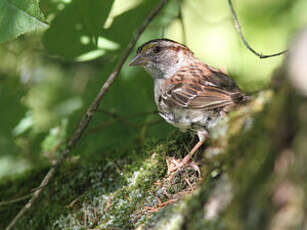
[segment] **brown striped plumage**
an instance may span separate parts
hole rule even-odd
[[[155,101],[161,116],[168,122],[184,131],[189,130],[195,131],[198,135],[200,141],[183,160],[182,164],[186,164],[195,151],[204,143],[208,133],[208,129],[212,127],[235,105],[246,101],[250,98],[244,94],[236,84],[226,73],[205,64],[195,57],[191,51],[185,46],[171,40],[165,39],[157,39],[145,43],[138,49],[136,57],[128,65],[142,65],[151,75],[154,79],[155,83]]]

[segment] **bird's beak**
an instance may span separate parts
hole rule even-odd
[[[143,65],[147,63],[147,58],[143,57],[141,54],[137,54],[128,64],[130,66],[134,66]]]

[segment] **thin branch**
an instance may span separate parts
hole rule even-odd
[[[3,206],[14,203],[25,200],[26,199],[32,196],[32,192],[31,194],[28,194],[14,199],[7,201],[2,201],[0,202],[0,206]]]
[[[110,120],[104,121],[97,125],[93,127],[88,129],[86,133],[84,135],[94,132],[99,129],[113,124],[117,122],[122,120],[127,121],[130,119],[144,116],[156,114],[159,112],[156,110],[153,111],[143,112],[137,113],[127,116],[122,117],[122,116],[115,114],[117,117]],[[50,150],[46,152],[43,154],[49,158],[50,158],[49,155],[51,155],[59,149],[59,147],[60,147],[69,140],[72,136],[68,136],[58,144]],[[99,109],[95,112],[109,113],[111,112],[101,109]],[[133,123],[134,126],[140,127],[146,125],[146,123],[136,124]],[[35,188],[35,190],[39,188],[42,187],[40,186],[37,188]],[[32,192],[34,192],[33,189]]]
[[[40,186],[32,189],[31,192],[30,192],[27,194],[13,199],[6,201],[2,201],[0,202],[0,206],[10,205],[8,204],[10,204],[19,202],[31,197],[35,191],[36,191],[43,188],[43,187],[48,186],[46,185],[44,186]]]
[[[113,119],[101,123],[87,130],[87,132],[82,135],[86,135],[90,133],[90,132],[94,132],[98,129],[107,126],[111,125],[118,121],[121,121],[128,126],[135,128],[150,127],[161,122],[163,120],[159,119],[141,123],[135,123],[128,120],[129,119],[135,118],[143,116],[157,114],[158,112],[157,110],[153,111],[136,113],[125,117],[121,117],[121,116],[115,113],[102,109],[98,109],[97,112],[101,112],[107,115],[112,117]],[[0,201],[0,206],[4,206],[19,202],[29,198],[33,195],[34,192],[46,186],[39,186],[37,187],[32,189],[30,193],[7,201]],[[71,137],[69,137],[62,141],[51,151],[53,152],[57,151],[57,150],[63,143],[68,141]],[[47,154],[51,152],[48,152],[44,154]],[[50,185],[50,183],[46,185]]]
[[[143,123],[135,124],[137,123],[131,122],[131,120],[132,118],[141,117],[141,116],[157,114],[158,112],[157,110],[149,112],[143,112],[134,114],[124,117],[119,115],[119,114],[102,109],[97,110],[102,113],[113,118],[113,121],[120,121],[127,125],[128,126],[134,127],[134,128],[143,126]],[[99,123],[98,127],[100,125]]]
[[[15,225],[20,218],[31,208],[34,203],[39,197],[44,188],[49,182],[53,177],[58,168],[60,167],[70,152],[75,146],[77,144],[99,106],[102,99],[105,94],[113,82],[120,72],[121,69],[139,38],[145,30],[149,24],[158,14],[164,6],[168,0],[161,0],[155,9],[152,10],[140,27],[130,42],[118,64],[105,82],[94,100],[88,109],[86,113],[82,118],[77,129],[68,143],[66,148],[61,153],[61,157],[57,161],[54,166],[50,169],[41,183],[42,188],[35,191],[31,199],[27,203],[18,213],[7,227],[6,230],[11,230]]]
[[[128,119],[140,117],[149,115],[158,114],[158,110],[154,110],[150,111],[146,111],[133,114],[121,117],[120,115],[116,114],[118,116],[122,118],[123,119]],[[114,113],[103,109],[100,109],[96,112],[100,112],[108,114],[112,113]]]
[[[129,116],[123,117],[115,113],[101,109],[97,110],[107,115],[112,117],[113,119],[101,123],[89,129],[88,132],[94,132],[99,129],[103,127],[111,125],[118,121],[119,121],[130,127],[137,128],[141,128],[144,126],[150,126],[156,124],[156,122],[152,124],[150,123],[152,122],[139,123],[131,122],[130,120],[133,118],[140,117],[140,116],[157,114],[159,112],[157,111],[145,112],[134,114]]]
[[[232,1],[230,0],[228,0],[228,2],[232,15],[235,25],[235,27],[242,41],[246,48],[256,55],[257,56],[262,59],[267,58],[278,56],[283,54],[287,52],[287,50],[286,50],[276,53],[268,55],[265,55],[258,52],[253,49],[249,44],[244,37],[242,33],[240,24],[239,24],[237,16],[232,4]]]
[[[98,111],[100,111],[105,114],[111,117],[116,121],[117,119],[117,121],[121,121],[122,122],[128,126],[136,128],[138,126],[134,125],[136,124],[122,117],[116,113],[115,113],[101,109]]]

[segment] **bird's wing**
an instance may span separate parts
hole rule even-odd
[[[165,82],[165,90],[162,96],[162,100],[167,104],[174,105],[185,108],[198,109],[211,109],[222,108],[239,102],[244,95],[234,81],[224,73],[203,64],[201,65],[190,65],[182,68],[173,76]]]

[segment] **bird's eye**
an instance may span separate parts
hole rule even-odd
[[[160,46],[155,46],[153,49],[154,54],[155,53],[158,53],[162,50]]]

